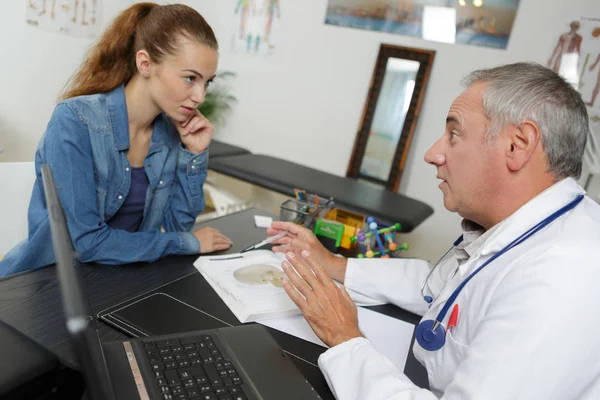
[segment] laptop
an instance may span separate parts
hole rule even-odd
[[[123,399],[160,400],[196,399],[203,400],[294,400],[321,399],[316,392],[266,329],[260,325],[255,324],[103,343],[99,339],[96,319],[93,315],[80,272],[79,261],[73,246],[50,167],[43,164],[42,175],[57,266],[58,276],[67,329],[73,343],[87,387],[87,397],[93,400]]]

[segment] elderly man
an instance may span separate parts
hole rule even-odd
[[[600,320],[593,309],[600,301],[600,206],[584,195],[584,191],[575,181],[582,169],[582,157],[589,129],[587,112],[579,94],[557,74],[537,64],[520,63],[472,72],[466,79],[466,89],[450,106],[444,134],[426,153],[425,160],[436,167],[446,209],[463,216],[461,240],[457,240],[450,258],[433,267],[424,261],[411,259],[342,259],[326,251],[309,231],[289,223],[275,222],[268,233],[290,231],[274,250],[288,254],[283,266],[288,278],[283,285],[317,335],[331,347],[319,358],[319,365],[337,399],[600,399]],[[356,308],[348,292],[396,305],[424,316],[415,333],[414,355],[427,369],[431,391],[420,389],[369,343],[358,329]],[[448,321],[454,309],[458,311],[457,325],[448,331]],[[338,288],[332,278],[346,285]]]

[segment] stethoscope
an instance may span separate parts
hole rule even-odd
[[[468,276],[454,291],[446,301],[443,307],[435,319],[422,321],[416,328],[415,336],[418,343],[423,349],[430,351],[435,351],[440,349],[445,343],[446,335],[446,331],[442,326],[442,322],[450,308],[466,284],[479,272],[493,261],[508,251],[522,243],[530,237],[573,208],[584,198],[584,195],[579,195],[578,197],[537,224],[524,233],[507,245]],[[434,269],[452,248],[444,254],[432,269],[421,287],[422,294],[426,283]],[[430,304],[433,300],[432,296],[423,296],[425,300]],[[462,234],[454,243],[454,247],[462,242]],[[446,283],[453,278],[451,277]]]
[[[461,243],[462,243],[463,239],[463,234],[459,238],[454,241],[452,247],[446,251],[442,257],[440,258],[429,272],[420,287],[420,291],[421,295],[427,303],[431,304],[434,300],[433,296],[425,295],[424,291],[426,286],[428,286],[428,283],[431,276],[435,271],[442,260],[444,260],[448,253]],[[444,285],[444,288],[450,280],[454,277],[458,270],[458,267],[447,279]]]

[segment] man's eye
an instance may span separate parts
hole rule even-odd
[[[195,81],[196,77],[194,76],[188,76],[184,78],[187,83],[193,83]]]

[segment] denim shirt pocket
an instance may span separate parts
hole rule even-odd
[[[174,184],[175,180],[175,174],[173,170],[166,172],[162,173],[156,185],[153,190],[154,193],[158,195],[161,192],[167,189],[170,189],[173,184]]]

